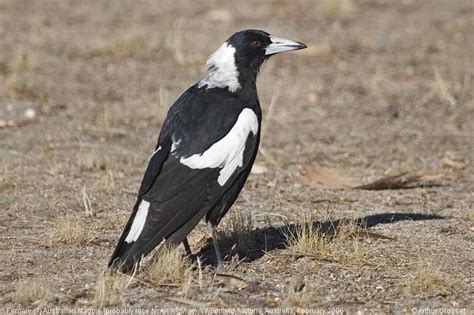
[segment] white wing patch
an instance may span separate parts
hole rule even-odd
[[[218,182],[220,186],[224,185],[238,167],[241,167],[243,163],[243,155],[247,138],[251,132],[256,135],[259,127],[258,123],[258,119],[255,113],[250,108],[245,108],[240,114],[235,124],[225,137],[215,143],[207,150],[200,154],[195,154],[186,158],[182,157],[180,159],[181,163],[193,169],[214,168],[219,167],[221,170],[218,178]]]
[[[172,143],[171,151],[169,152],[173,153],[181,142],[183,140],[181,139],[177,140],[179,141],[175,141],[172,137],[173,142]]]
[[[234,57],[236,49],[225,41],[207,60],[208,71],[206,77],[197,84],[199,88],[207,85],[207,89],[216,87],[223,88],[227,87],[230,92],[234,92],[240,88],[240,85],[238,79],[238,71],[235,62],[235,57]]]
[[[150,204],[151,203],[144,200],[142,200],[139,206],[138,210],[136,214],[129,232],[125,240],[126,243],[130,243],[136,241],[140,235],[144,227]]]
[[[152,157],[162,149],[162,147],[160,146],[152,153],[151,157]]]

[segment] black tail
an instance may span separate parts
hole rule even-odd
[[[191,215],[185,216],[175,211],[159,211],[159,206],[164,207],[165,203],[152,202],[144,205],[147,209],[146,216],[143,228],[133,240],[127,240],[135,219],[141,219],[136,216],[143,212],[141,206],[142,202],[148,203],[139,196],[131,216],[126,225],[108,264],[109,267],[115,268],[125,273],[132,272],[141,260],[143,256],[151,252],[156,246],[164,241],[166,245],[177,245],[182,242],[195,226],[205,215],[208,210],[208,206],[204,208],[202,204],[194,205],[188,211]],[[171,208],[180,208],[175,205],[175,200],[171,198],[171,205],[167,204]]]
[[[139,206],[141,202],[142,198],[139,196],[137,201],[133,209],[133,212],[125,226],[123,231],[108,263],[108,267],[118,269],[123,272],[127,273],[133,270],[137,266],[141,259],[141,256],[137,257],[128,255],[130,250],[134,243],[130,243],[124,242],[129,232]]]

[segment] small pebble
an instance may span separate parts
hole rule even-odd
[[[27,109],[24,113],[24,117],[30,119],[34,119],[36,116],[36,111],[34,109],[31,108]]]

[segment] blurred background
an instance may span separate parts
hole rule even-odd
[[[424,233],[416,234],[413,226],[399,226],[391,235],[402,240],[411,249],[390,249],[403,257],[419,258],[423,253],[446,268],[449,278],[457,281],[456,294],[436,300],[437,305],[467,305],[472,284],[464,280],[472,269],[463,253],[472,245],[474,121],[473,88],[474,58],[473,5],[471,0],[443,1],[335,0],[269,1],[82,1],[68,0],[54,1],[0,0],[0,228],[5,240],[0,247],[0,293],[14,294],[16,281],[33,278],[44,282],[56,292],[82,292],[85,284],[95,281],[92,271],[104,264],[129,212],[148,159],[155,145],[161,123],[168,109],[179,95],[204,75],[206,57],[236,31],[253,28],[306,43],[308,49],[271,58],[262,68],[258,83],[259,94],[264,113],[261,149],[254,172],[235,208],[240,211],[271,214],[255,216],[255,227],[283,224],[302,214],[339,218],[390,212],[412,212],[450,216],[449,220],[429,223]],[[411,190],[371,192],[326,189],[343,186],[349,181],[362,184],[387,175],[403,173],[433,172],[444,186]],[[412,293],[403,293],[404,284],[386,285],[376,273],[385,289],[382,293],[367,279],[365,292],[374,292],[373,307],[382,307],[382,299],[413,304]],[[51,244],[42,236],[54,233],[63,224],[80,225],[86,240],[64,246]],[[333,284],[335,294],[329,301],[315,283],[312,302],[320,304],[364,298],[360,290],[346,291],[344,284]],[[73,281],[56,272],[71,268],[77,273]],[[242,293],[241,305],[260,305],[246,294]],[[322,270],[311,274],[322,286],[327,276]],[[292,270],[274,282],[283,286],[291,279]],[[278,274],[279,263],[267,262],[271,273]],[[376,244],[373,250],[380,251],[391,246]],[[282,292],[275,305],[286,301]],[[404,277],[403,265],[395,277]],[[246,268],[253,269],[259,261],[253,261]],[[330,179],[320,177],[321,169]],[[88,290],[83,298],[88,303]]]

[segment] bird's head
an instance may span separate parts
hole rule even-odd
[[[208,70],[208,75],[200,82],[200,86],[207,85],[208,88],[217,87],[223,88],[227,86],[232,93],[246,85],[250,84],[254,84],[260,67],[266,59],[275,54],[283,52],[297,50],[306,48],[307,46],[299,42],[271,35],[269,33],[259,30],[244,30],[234,34],[217,49],[209,58],[207,62]]]
[[[270,34],[260,30],[244,30],[234,34],[225,42],[230,46],[236,49],[235,50],[234,56],[237,67],[248,68],[258,68],[266,59],[275,54],[282,52],[302,49],[307,47],[304,44],[291,40],[270,35]]]

